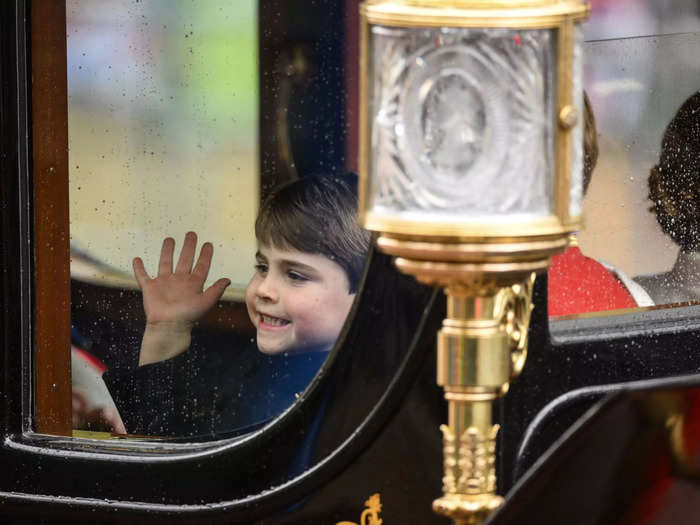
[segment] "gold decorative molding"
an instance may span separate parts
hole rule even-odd
[[[361,514],[359,525],[382,525],[383,520],[378,516],[382,509],[381,499],[379,493],[375,493],[368,498],[365,503],[365,509]],[[348,521],[341,521],[335,525],[358,525],[357,523]]]
[[[496,479],[495,472],[495,450],[497,433],[499,429],[499,425],[493,425],[486,435],[482,434],[478,428],[471,426],[465,429],[458,442],[452,428],[442,424],[440,428],[443,434],[444,462],[443,491],[446,495],[465,494],[481,494],[487,492],[494,492]]]
[[[398,236],[384,232],[377,238],[377,245],[383,252],[396,256],[396,265],[403,272],[411,275],[425,284],[440,286],[457,291],[457,287],[468,287],[469,291],[459,292],[459,296],[472,294],[483,295],[482,289],[508,287],[513,283],[521,282],[533,272],[544,271],[549,264],[550,257],[565,250],[568,244],[568,233],[562,232],[555,236],[542,237],[538,236],[515,238],[478,238],[468,239],[430,236],[418,231],[411,236]]]
[[[419,1],[403,0],[368,0],[361,8],[361,13],[369,23],[388,26],[421,27],[497,27],[520,28],[548,28],[557,27],[567,20],[581,20],[587,17],[590,9],[589,5],[575,0],[519,0],[514,1],[502,0],[489,1],[459,0],[423,0]]]
[[[568,233],[557,216],[553,214],[529,220],[524,220],[520,218],[508,221],[485,220],[481,222],[451,216],[440,220],[428,218],[419,221],[408,218],[390,217],[379,215],[366,209],[360,209],[360,219],[366,228],[375,231],[379,231],[397,238],[402,236],[414,238],[418,236],[429,237],[443,236],[451,239],[470,239],[511,238],[525,236],[537,238],[557,237]]]
[[[495,456],[496,438],[500,425],[493,425],[485,436],[475,427],[469,427],[462,434],[460,441],[458,465],[461,473],[457,487],[458,493],[473,494],[491,493],[495,492]]]
[[[571,172],[573,151],[573,127],[563,127],[559,122],[559,130],[556,134],[555,141],[555,158],[556,182],[555,193],[557,214],[565,227],[569,226],[570,231],[576,230],[579,225],[573,221],[570,216],[570,190],[572,178]],[[573,107],[574,101],[573,89],[574,39],[574,20],[565,20],[558,29],[557,84],[557,94],[558,118],[567,107]]]
[[[459,476],[458,471],[458,463],[459,449],[455,435],[449,426],[443,424],[439,427],[443,435],[443,469],[444,473],[443,480],[443,492],[446,494],[454,494],[457,490],[457,480]]]

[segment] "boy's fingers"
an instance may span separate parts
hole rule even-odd
[[[103,412],[103,416],[106,423],[113,433],[122,434],[126,434],[126,430],[121,418],[118,413],[111,409],[105,408]]]
[[[111,422],[112,426],[112,431],[117,434],[127,434],[127,431],[124,424],[121,419],[121,417],[117,414],[116,416],[115,414],[115,419]]]
[[[87,407],[88,403],[87,394],[79,387],[72,387],[72,408],[73,412],[77,414],[82,415],[87,411]]]
[[[230,279],[222,278],[217,281],[204,291],[202,295],[205,302],[212,304],[219,300],[223,294],[225,290],[231,283]]]
[[[213,255],[213,245],[208,242],[202,246],[199,257],[195,266],[192,273],[200,277],[202,281],[206,280],[210,268],[211,262]]]
[[[171,274],[172,272],[173,254],[175,243],[174,239],[170,237],[164,239],[161,250],[160,258],[159,261],[158,276],[167,275]]]
[[[186,233],[183,245],[175,271],[175,273],[190,273],[192,269],[196,249],[197,237],[195,232],[190,231]]]
[[[142,288],[146,280],[150,279],[150,278],[145,269],[144,264],[141,258],[137,257],[133,259],[132,264],[134,275],[140,288]]]

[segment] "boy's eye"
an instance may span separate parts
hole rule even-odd
[[[287,274],[288,278],[294,281],[308,281],[309,279],[308,277],[298,272],[294,271],[288,271]]]
[[[255,265],[255,269],[258,273],[263,274],[267,273],[268,269],[268,266],[265,264],[259,263]]]

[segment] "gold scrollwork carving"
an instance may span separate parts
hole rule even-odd
[[[501,314],[501,323],[509,338],[511,347],[512,369],[511,377],[516,377],[522,371],[527,355],[527,338],[532,309],[532,295],[536,273],[531,273],[528,278],[500,291],[497,299],[499,303],[499,310]]]
[[[362,512],[359,525],[382,525],[383,520],[378,516],[382,509],[381,499],[379,492],[371,495],[365,503],[365,510]],[[358,525],[357,523],[348,521],[341,521],[335,525]]]

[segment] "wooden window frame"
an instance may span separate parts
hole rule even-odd
[[[34,249],[34,385],[34,430],[39,433],[71,436],[72,431],[71,410],[70,327],[70,272],[68,174],[68,133],[66,23],[66,1],[44,0],[33,0],[30,7],[31,33],[31,140],[34,205],[33,211]]]

